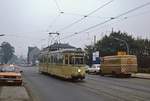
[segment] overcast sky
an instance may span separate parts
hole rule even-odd
[[[66,29],[62,30],[64,27],[82,18],[86,15],[90,13],[101,6],[107,3],[112,0],[0,0],[0,34],[4,34],[6,35],[0,38],[0,44],[4,41],[8,42],[15,47],[15,55],[21,55],[26,56],[27,52],[27,46],[38,46],[39,48],[44,47],[48,45],[48,32],[56,32],[56,31],[60,33],[60,39],[64,37],[72,34],[76,32],[79,32],[96,24],[100,23],[134,8],[146,3],[150,2],[149,0],[114,0],[110,3],[96,12],[92,14],[78,23],[77,23],[72,26],[66,28]],[[61,42],[69,43],[74,46],[83,48],[85,45],[92,44],[93,40],[93,36],[96,35],[98,40],[99,39],[106,34],[109,34],[112,28],[117,31],[120,30],[127,33],[131,34],[135,37],[150,38],[150,5],[147,6],[136,11],[128,14],[117,19],[109,22],[105,24],[84,32],[72,37],[61,40]],[[59,12],[65,12],[62,14]]]

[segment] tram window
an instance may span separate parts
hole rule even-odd
[[[57,63],[57,59],[58,58],[54,57],[54,63]]]
[[[69,64],[83,64],[83,58],[81,57],[70,57],[69,60],[70,58]]]
[[[48,59],[45,55],[44,59],[44,63],[47,63],[48,61]]]
[[[44,57],[42,57],[42,63],[44,63]]]
[[[65,57],[65,64],[68,64],[68,57]]]
[[[75,64],[83,64],[83,58],[75,58]]]
[[[46,59],[47,60],[45,56],[44,58],[44,63],[46,63]]]
[[[68,58],[65,58],[65,64],[68,64]]]
[[[70,64],[74,64],[74,59],[72,58],[70,58]]]
[[[41,58],[38,60],[42,63],[43,62],[43,58]]]
[[[49,59],[49,63],[52,63],[52,58],[50,57]]]
[[[53,57],[52,60],[53,58],[52,62],[54,65],[55,61],[55,57],[53,55]]]
[[[45,63],[45,57],[43,57],[43,63]]]
[[[51,63],[53,63],[53,56],[51,56]]]
[[[56,63],[58,64],[62,64],[63,62],[63,56],[61,54],[57,54],[56,57]]]
[[[41,62],[43,63],[44,61],[43,60],[45,59],[41,58]]]
[[[51,63],[51,58],[48,58],[48,62]]]
[[[63,59],[58,59],[57,62],[58,64],[62,64],[63,63]]]
[[[74,64],[74,59],[71,55],[69,58],[69,64]]]

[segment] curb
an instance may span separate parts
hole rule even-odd
[[[33,89],[32,87],[28,87],[30,86],[25,82],[23,83],[25,88],[26,89],[28,94],[30,98],[30,101],[40,101],[38,96],[34,94]],[[25,81],[25,80],[24,79],[24,81]]]
[[[148,76],[140,74],[138,75],[139,74],[134,74],[130,77],[136,78],[145,79],[150,79],[150,75],[148,73]]]
[[[0,101],[30,101],[30,97],[27,91],[24,86],[2,86],[1,88],[0,97]]]
[[[146,77],[134,76],[132,76],[132,78],[136,78],[145,79],[149,79],[150,81],[150,78]]]

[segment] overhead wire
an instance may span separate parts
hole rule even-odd
[[[150,10],[143,12],[141,12],[136,14],[123,17],[118,19],[117,22],[113,22],[116,23],[121,22],[128,19],[136,17],[145,15],[150,14]],[[110,17],[108,18],[112,18],[114,17]],[[113,24],[113,23],[112,22],[112,24]],[[94,29],[94,31],[95,31],[95,30]]]
[[[81,33],[94,28],[98,26],[102,25],[110,21],[121,17],[135,11],[146,6],[150,5],[150,2],[147,3],[142,5],[127,11],[128,12],[125,12],[117,16],[111,18],[101,23],[95,25],[83,30],[78,32],[79,33]]]
[[[54,25],[58,20],[56,19],[59,19],[62,14],[64,13],[60,8],[58,4],[57,0],[53,0],[55,3],[58,11],[58,15],[53,19],[55,20],[52,20],[51,24],[49,26],[51,29]]]
[[[129,10],[116,16],[104,21],[105,22],[102,22],[98,24],[97,24],[85,29],[78,32],[76,32],[72,34],[60,39],[61,40],[71,37],[73,37],[73,36],[84,32],[90,30],[94,28],[102,25],[106,23],[119,18],[130,13],[131,13],[144,7],[150,5],[150,2],[144,4]]]
[[[112,0],[102,5],[96,9],[86,15],[85,15],[81,18],[70,24],[66,26],[59,30],[59,32],[60,32],[71,27],[77,23],[81,21],[94,13],[106,6],[114,1],[115,0]]]
[[[37,40],[37,37],[33,37],[27,36],[17,35],[13,34],[13,35],[8,34],[5,36],[4,37],[8,38],[12,38],[12,37],[16,39],[16,38],[22,40],[22,39],[26,39],[31,40],[32,39]]]
[[[50,23],[49,28],[52,28],[56,22],[57,22],[61,15],[61,13],[60,13],[51,21],[51,25]]]
[[[57,0],[54,0],[55,3],[59,13],[63,12],[62,11],[59,6]]]
[[[93,18],[97,18],[100,19],[98,18],[105,19],[112,18],[114,16],[88,16],[88,17]],[[64,15],[68,15],[77,16],[81,17],[82,15],[82,17],[86,15],[82,14],[73,13],[65,12]]]
[[[148,14],[150,14],[150,10],[136,14],[135,15],[127,16],[126,19],[134,17],[142,16]]]

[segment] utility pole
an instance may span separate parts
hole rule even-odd
[[[96,35],[94,35],[94,40],[92,52],[92,63],[91,63],[93,66],[95,59],[96,61],[96,55],[95,51],[96,51],[95,47],[96,41]]]
[[[96,50],[94,46],[95,46],[96,42],[96,35],[94,35],[94,41],[93,48],[93,52],[97,51]]]
[[[113,26],[112,28],[112,32],[111,33],[115,32],[114,31]]]
[[[94,35],[94,46],[96,43],[96,35]]]
[[[4,54],[0,53],[0,58],[0,62],[2,62],[1,58],[3,58],[1,56]],[[5,36],[5,34],[0,34],[0,36]],[[0,48],[2,47],[1,45]]]

